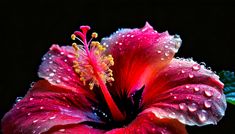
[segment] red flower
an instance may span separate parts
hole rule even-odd
[[[181,44],[181,38],[177,35],[171,36],[167,32],[159,33],[156,31],[147,23],[142,29],[121,29],[108,38],[104,38],[101,43],[92,41],[87,42],[86,37],[86,33],[90,29],[87,25],[81,27],[82,32],[77,31],[72,35],[72,39],[81,41],[84,46],[75,43],[71,46],[63,46],[53,45],[48,53],[44,55],[42,64],[39,69],[39,76],[45,79],[37,82],[28,92],[24,98],[20,101],[6,114],[2,120],[2,127],[3,133],[8,134],[30,133],[34,134],[43,133],[105,133],[109,134],[130,133],[175,133],[181,134],[187,133],[184,124],[189,125],[196,125],[200,126],[210,124],[215,124],[223,117],[226,107],[225,97],[222,90],[223,86],[216,74],[190,59],[172,58],[178,50]],[[97,34],[93,33],[91,38],[96,38]]]

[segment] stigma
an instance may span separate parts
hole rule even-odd
[[[114,65],[114,60],[111,54],[107,55],[105,52],[107,48],[99,42],[97,41],[91,41],[99,36],[96,32],[95,32],[91,34],[91,38],[88,43],[86,38],[87,31],[91,29],[90,28],[89,26],[82,26],[80,27],[81,31],[76,31],[71,35],[71,39],[75,41],[77,40],[81,42],[83,45],[79,45],[76,43],[72,43],[72,46],[76,54],[75,53],[76,58],[73,62],[73,68],[76,73],[80,76],[80,80],[83,84],[84,85],[89,85],[90,90],[92,90],[95,85],[99,87],[100,81],[100,79],[103,83],[107,83],[111,84],[114,80],[112,71],[109,67]]]

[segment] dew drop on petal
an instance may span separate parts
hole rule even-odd
[[[56,118],[56,115],[53,116],[48,119],[52,120]]]
[[[176,118],[176,114],[174,112],[170,112],[169,117],[173,119]]]
[[[185,71],[183,70],[181,70],[181,73],[185,73]]]
[[[32,114],[30,113],[26,114],[29,116]]]
[[[31,88],[34,87],[35,83],[36,82],[31,82],[30,86]]]
[[[199,87],[194,87],[194,91],[198,92],[200,89]]]
[[[21,101],[23,97],[17,97],[15,101],[17,103]]]
[[[169,53],[165,53],[165,56],[169,56]]]
[[[186,89],[190,89],[188,88],[191,86],[187,85],[185,87]]]
[[[195,76],[192,74],[187,75],[190,77],[188,78],[193,78]]]
[[[159,54],[162,52],[159,50],[156,52]]]
[[[39,121],[37,119],[32,122],[35,123]]]
[[[62,81],[58,79],[57,78],[56,83],[60,83]]]
[[[188,105],[188,110],[191,112],[195,112],[197,109],[197,105],[195,103],[191,103],[193,104]]]
[[[42,105],[40,108],[41,110],[45,108],[43,107]]]
[[[65,132],[65,129],[60,129],[59,132]]]
[[[214,93],[210,90],[205,90],[204,92],[207,97],[211,97],[213,94]]]
[[[210,108],[212,105],[212,104],[211,100],[206,100],[204,101],[204,105],[206,108]]]
[[[180,103],[179,106],[180,110],[184,110],[183,111],[187,110],[187,107],[185,103]]]
[[[203,122],[207,121],[208,115],[208,113],[204,110],[202,110],[197,113],[197,114],[200,121]]]
[[[56,74],[52,72],[52,73],[49,74],[50,77],[52,77]]]
[[[192,67],[193,70],[196,71],[200,70],[200,67],[202,67],[198,64],[194,64]]]
[[[68,54],[67,57],[70,58],[74,58],[74,56],[70,54]]]

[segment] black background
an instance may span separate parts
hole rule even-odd
[[[70,35],[82,25],[86,24],[91,26],[93,30],[99,33],[99,37],[103,37],[108,36],[119,28],[127,27],[128,28],[143,27],[147,20],[157,31],[162,32],[168,30],[170,34],[179,34],[183,41],[182,47],[176,56],[188,58],[190,57],[199,62],[206,62],[209,67],[218,72],[223,69],[235,71],[235,33],[235,5],[231,2],[217,2],[213,1],[207,2],[187,2],[183,2],[161,1],[148,2],[147,0],[141,2],[133,1],[117,1],[114,3],[110,2],[98,1],[94,2],[90,1],[77,1],[65,2],[52,1],[48,2],[37,1],[34,3],[27,3],[1,2],[0,17],[1,28],[0,31],[1,75],[0,84],[0,118],[11,108],[17,96],[24,96],[28,89],[31,82],[39,79],[37,76],[37,70],[43,54],[47,52],[52,43],[57,43],[62,45],[71,43]],[[206,133],[232,133],[234,129],[235,119],[235,106],[228,105],[225,117],[219,122],[217,126],[193,127],[187,127],[189,134]]]

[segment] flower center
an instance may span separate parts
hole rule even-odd
[[[93,89],[94,85],[100,87],[113,118],[116,121],[121,121],[125,119],[125,118],[115,103],[108,90],[106,85],[107,81],[110,85],[114,80],[113,76],[112,71],[109,67],[114,65],[114,63],[112,55],[105,55],[104,52],[107,49],[97,41],[92,41],[92,39],[97,38],[98,34],[96,33],[92,33],[92,37],[89,42],[87,42],[86,37],[87,31],[91,29],[90,28],[89,26],[82,26],[80,27],[81,31],[75,31],[73,35],[70,37],[74,40],[79,40],[85,46],[78,45],[75,43],[71,44],[76,52],[76,59],[73,66],[75,71],[80,77],[80,79],[83,83],[85,86],[88,82],[91,90]]]

